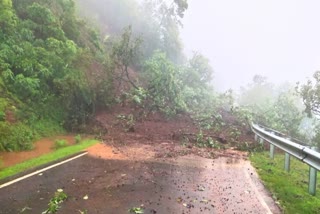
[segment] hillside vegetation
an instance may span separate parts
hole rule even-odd
[[[45,136],[64,131],[86,131],[86,125],[98,109],[104,109],[116,104],[130,103],[142,109],[144,114],[154,111],[159,111],[170,117],[180,112],[191,111],[199,107],[204,108],[212,102],[212,90],[209,85],[213,71],[205,57],[197,53],[190,59],[186,59],[183,55],[178,30],[183,13],[187,6],[186,1],[175,1],[169,6],[165,2],[149,1],[141,6],[132,1],[112,1],[90,2],[94,7],[98,4],[108,4],[111,12],[120,7],[125,11],[138,11],[125,9],[129,5],[135,5],[136,10],[150,11],[130,25],[107,19],[105,26],[112,26],[102,33],[98,30],[102,28],[97,21],[97,28],[78,17],[76,2],[72,0],[59,0],[55,1],[39,0],[28,0],[24,1],[12,0],[1,0],[0,5],[0,86],[1,93],[0,104],[0,150],[9,151],[31,149],[33,140],[41,136]],[[146,29],[150,34],[144,33],[136,29]],[[123,13],[119,17],[126,18]]]
[[[136,121],[145,119],[150,113],[159,112],[163,117],[172,118],[179,114],[188,113],[197,125],[199,134],[206,129],[214,130],[222,141],[236,141],[238,135],[245,134],[239,130],[249,127],[250,121],[255,121],[311,143],[318,144],[311,140],[319,138],[318,130],[319,122],[315,119],[306,119],[300,99],[293,86],[288,85],[276,87],[267,81],[265,77],[256,75],[252,83],[242,89],[238,95],[230,90],[220,95],[214,91],[212,81],[214,73],[208,59],[197,51],[188,59],[183,53],[183,46],[179,34],[184,14],[188,7],[187,0],[158,1],[154,0],[137,1],[131,0],[96,0],[90,1],[58,0],[54,1],[42,0],[0,0],[0,151],[32,150],[32,142],[37,138],[63,132],[101,132],[91,128],[97,112],[109,110],[117,106],[128,107],[134,114],[121,115],[128,125],[128,130],[134,130],[130,127]],[[318,110],[317,81],[313,86],[310,82],[297,88],[310,114]],[[228,125],[228,121],[238,126]]]
[[[95,31],[86,26],[83,21],[76,18],[75,11],[75,5],[73,1],[6,1],[0,1],[0,27],[0,79],[2,95],[0,101],[0,115],[2,115],[0,125],[0,150],[11,150],[32,149],[32,140],[39,137],[63,131],[63,127],[71,130],[83,123],[94,110],[94,106],[97,102],[95,94],[102,90],[109,91],[105,84],[98,89],[89,84],[87,74],[90,65],[95,62],[102,66],[106,66],[103,50],[99,47],[100,42]]]

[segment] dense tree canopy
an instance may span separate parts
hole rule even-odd
[[[101,42],[91,35],[91,29],[78,20],[75,13],[75,3],[71,0],[52,1],[38,0],[29,0],[27,1],[1,1],[0,29],[0,78],[7,92],[0,100],[1,106],[0,112],[2,115],[9,111],[14,111],[19,120],[31,127],[34,137],[45,128],[40,124],[37,131],[31,126],[38,126],[36,122],[52,121],[51,128],[63,124],[67,127],[73,128],[85,122],[93,108],[95,100],[94,96],[95,92],[90,89],[85,73],[90,65],[79,64],[80,59],[89,58],[94,58],[103,65],[103,58],[96,57],[103,54],[99,51],[87,51],[93,44]],[[74,29],[79,29],[83,32],[87,32],[79,39],[79,31]],[[4,149],[18,149],[14,146],[6,145]],[[29,132],[23,132],[29,135],[27,142],[32,139]],[[3,131],[8,124],[2,122]],[[10,125],[13,132],[15,125]],[[108,56],[107,52],[104,58]]]

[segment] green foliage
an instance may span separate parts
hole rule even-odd
[[[235,143],[239,142],[239,138],[242,134],[241,130],[237,127],[235,126],[231,126],[229,132],[230,132],[229,134],[231,143]]]
[[[68,146],[68,142],[65,140],[61,140],[57,139],[59,140],[55,140],[54,144],[54,148],[57,149],[58,149]]]
[[[289,135],[295,137],[299,137],[299,132],[300,124],[304,116],[301,112],[301,110],[297,105],[298,101],[296,96],[290,91],[286,92],[284,92],[280,93],[276,102],[275,109],[277,113],[277,117],[278,117],[281,123],[282,128],[279,129],[284,130],[289,134]]]
[[[60,208],[60,204],[64,202],[68,197],[66,193],[64,193],[62,189],[58,189],[55,193],[53,197],[51,198],[49,203],[48,205],[48,209],[41,213],[44,214],[52,214],[57,212]]]
[[[134,207],[128,210],[129,213],[139,214],[143,214],[144,212],[144,210],[142,208],[138,207]]]
[[[81,141],[81,135],[79,134],[74,137],[76,145],[77,143],[78,145]]]
[[[36,115],[32,114],[30,115],[24,115],[24,117],[28,118],[28,122],[21,118],[22,122],[11,124],[5,121],[0,121],[0,151],[14,151],[29,150],[33,148],[33,141],[37,139],[42,136],[50,136],[58,133],[62,133],[64,131],[61,126],[58,122],[52,119],[46,118],[39,119]]]
[[[3,122],[5,119],[5,112],[1,111],[0,112],[0,122]]]
[[[184,59],[179,33],[180,22],[188,6],[187,0],[158,1],[152,0],[144,2],[140,5],[128,0],[110,0],[103,2],[97,0],[89,1],[80,1],[80,7],[85,5],[86,12],[95,8],[95,16],[106,23],[100,31],[107,34],[103,42],[101,33],[77,17],[75,4],[74,0],[59,0],[55,1],[39,0],[11,1],[2,1],[0,20],[0,25],[5,27],[0,30],[0,91],[5,93],[9,101],[2,106],[3,100],[0,100],[0,119],[8,106],[13,105],[17,107],[15,113],[17,121],[30,127],[33,133],[33,138],[52,134],[63,131],[61,126],[74,132],[84,130],[88,121],[94,115],[97,108],[102,108],[112,104],[114,100],[122,94],[134,104],[142,108],[144,116],[152,111],[159,111],[171,116],[187,111],[197,114],[212,107],[217,100],[213,97],[210,85],[213,74],[208,59],[197,53],[188,61]],[[128,115],[123,123],[126,131],[133,131],[136,118],[132,115]],[[208,124],[207,128],[213,127],[215,124]],[[10,146],[12,150],[20,147]]]
[[[14,26],[16,22],[15,17],[16,19],[14,12],[12,8],[12,1],[10,0],[1,0],[0,3],[0,34],[3,32],[5,32],[12,29]]]
[[[112,50],[112,57],[116,66],[115,65],[116,72],[114,73],[118,76],[114,77],[119,80],[119,85],[123,84],[123,82],[128,82],[133,87],[138,90],[138,87],[135,82],[130,76],[129,71],[129,66],[133,67],[139,65],[139,50],[141,42],[142,42],[140,38],[133,38],[132,33],[132,29],[130,25],[129,27],[125,29],[123,34],[121,35],[121,39],[118,41],[114,43]]]
[[[8,100],[5,98],[0,97],[0,122],[5,120],[5,116],[6,116],[5,112],[8,105]]]
[[[132,101],[137,105],[143,106],[144,102],[146,99],[148,95],[148,92],[143,88],[142,87],[138,87],[136,90],[135,88],[132,94]]]
[[[36,38],[42,39],[44,40],[51,37],[59,39],[64,39],[64,34],[62,29],[56,27],[58,24],[56,18],[49,8],[46,7],[37,3],[33,3],[33,4],[27,7],[27,18],[31,27]]]
[[[196,140],[195,138],[198,147],[202,148],[203,147],[215,148],[219,149],[222,148],[222,147],[219,142],[216,141],[211,138],[210,136],[206,137],[204,135],[201,129],[197,135],[196,133]]]
[[[39,137],[40,136],[52,136],[59,133],[63,133],[64,131],[64,130],[59,122],[52,119],[41,119],[31,123],[30,126],[33,130],[35,130]],[[29,121],[28,123],[30,123]]]
[[[159,110],[167,114],[168,116],[176,114],[178,111],[182,111],[186,110],[186,105],[183,99],[182,94],[183,84],[180,78],[179,74],[180,74],[177,66],[168,60],[165,54],[160,52],[156,52],[152,58],[145,63],[144,67],[143,78],[146,84],[146,89],[148,93],[149,104],[151,109]]]
[[[134,65],[135,62],[138,58],[139,48],[141,44],[141,38],[133,38],[132,31],[132,27],[130,26],[126,28],[125,28],[123,33],[121,36],[120,40],[114,43],[113,48],[112,55],[114,58],[115,62],[121,66],[128,67],[131,65]]]
[[[318,115],[320,114],[320,95],[319,97],[320,91],[320,71],[315,72],[313,76],[313,80],[314,81],[310,80],[306,83],[301,85],[298,84],[296,88],[297,91],[303,100],[305,106],[305,110],[309,117],[313,114],[311,113]]]
[[[131,114],[127,115],[118,115],[117,117],[125,131],[128,132],[134,132],[135,128],[134,130],[135,124],[135,119],[133,115],[134,114]]]
[[[287,86],[285,85],[281,88],[276,88],[267,82],[266,78],[259,76],[255,76],[252,84],[247,87],[242,89],[239,100],[241,107],[234,107],[234,112],[243,123],[245,118],[248,118],[248,121],[252,120],[255,122],[277,130],[283,132],[292,137],[304,139],[304,134],[300,131],[300,127],[302,120],[305,116],[302,112],[299,99],[292,86]]]
[[[104,75],[102,79],[100,75],[90,75],[92,64],[101,64],[101,73],[110,68],[110,61],[107,54],[103,57],[104,53],[101,49],[102,43],[99,39],[99,34],[76,17],[75,10],[75,4],[73,0],[48,1],[44,0],[31,0],[21,1],[13,0],[13,7],[10,1],[2,1],[0,20],[0,26],[8,26],[10,16],[15,21],[10,24],[10,30],[1,27],[0,34],[0,92],[4,94],[9,103],[17,106],[17,119],[23,123],[28,125],[42,136],[50,135],[62,130],[61,125],[73,131],[83,126],[94,112],[97,105],[110,103],[112,89],[110,89],[112,75]],[[2,116],[8,106],[1,97],[0,104],[0,111]]]
[[[29,150],[33,148],[33,141],[37,136],[35,132],[33,131],[27,126],[21,123],[14,124],[10,124],[6,122],[0,122],[0,151],[12,151]]]
[[[253,121],[253,114],[249,107],[245,107],[239,106],[237,107],[233,107],[232,110],[233,115],[235,115],[237,119],[242,126],[251,126],[251,122]]]

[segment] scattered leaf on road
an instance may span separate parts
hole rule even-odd
[[[134,207],[130,209],[129,210],[130,213],[139,214],[143,214],[144,212],[144,210],[142,208],[138,207]]]
[[[205,189],[205,187],[201,185],[199,185],[198,188],[199,191],[204,191]]]

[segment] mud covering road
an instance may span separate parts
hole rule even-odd
[[[208,159],[191,154],[174,158],[156,158],[154,148],[144,145],[125,147],[120,150],[106,145],[99,144],[88,150],[89,154],[78,159],[7,187],[0,189],[0,214],[21,213],[40,213],[48,208],[47,204],[57,189],[62,188],[68,196],[67,200],[61,204],[61,208],[58,213],[71,214],[86,210],[88,214],[98,213],[105,214],[126,214],[131,207],[142,207],[145,214],[186,214],[241,213],[282,213],[258,179],[254,170],[243,154],[232,151],[227,151],[217,159]],[[86,201],[83,196],[89,196]]]

